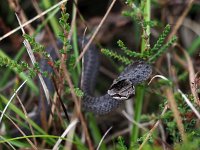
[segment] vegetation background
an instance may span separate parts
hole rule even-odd
[[[136,0],[95,0],[91,1],[85,0],[62,1],[54,0],[49,1],[45,0],[36,1],[16,0],[0,0],[0,7],[0,97],[0,149],[76,149],[80,150],[89,149],[100,149],[104,150],[111,149],[123,150],[130,149],[142,149],[146,150],[157,149],[175,149],[179,150],[200,149],[200,102],[199,98],[200,92],[200,4],[200,0],[146,0],[142,1]],[[81,98],[84,94],[79,87],[82,66],[81,59],[83,55],[82,51],[87,50],[87,44],[95,44],[101,52],[101,65],[96,87],[95,94],[100,95],[104,94],[112,82],[128,63],[137,59],[143,59],[153,65],[153,74],[147,83],[137,86],[136,94],[131,100],[127,101],[118,109],[106,115],[100,116],[80,110]],[[90,37],[85,47],[78,46],[77,41],[86,36]],[[58,60],[52,59],[49,54],[54,50],[60,55]],[[55,90],[51,89],[52,85],[41,85],[42,77],[46,82],[51,81]],[[57,43],[57,38],[65,44],[60,47]],[[39,65],[45,60],[47,65],[43,68]]]

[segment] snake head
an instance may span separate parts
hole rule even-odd
[[[112,84],[107,93],[113,98],[119,100],[127,100],[132,97],[135,93],[135,88],[131,81],[130,81],[127,79],[118,79],[114,80],[113,84]]]
[[[140,84],[142,82],[148,79],[152,72],[152,68],[150,65],[143,61],[138,61],[134,62],[125,68],[124,71],[120,74],[118,78],[113,81],[113,83],[107,92],[111,97],[117,100],[126,100],[135,95],[135,89],[134,85]]]

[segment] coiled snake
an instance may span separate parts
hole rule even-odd
[[[135,85],[136,85],[148,79],[152,72],[152,66],[147,63],[143,61],[136,61],[126,67],[123,72],[121,72],[117,79],[115,79],[105,95],[98,97],[94,97],[93,94],[95,87],[98,72],[100,64],[99,57],[99,49],[98,51],[94,44],[91,44],[89,48],[86,52],[84,56],[83,70],[83,74],[82,79],[81,88],[84,92],[84,95],[82,99],[82,104],[83,108],[85,111],[89,111],[99,115],[106,114],[112,111],[122,104],[125,100],[127,100],[135,94]],[[42,70],[52,72],[52,70],[45,61],[42,61],[41,66]],[[55,55],[55,51],[52,47],[48,47],[46,51],[52,55],[53,59],[56,59]],[[53,86],[50,80],[49,79],[45,79],[45,81],[50,91],[52,91],[52,86]],[[58,43],[59,47],[61,44],[59,41]]]
[[[100,64],[99,57],[99,52],[92,43],[84,56],[83,72],[82,81],[81,87],[84,92],[84,95],[82,99],[82,105],[84,110],[92,112],[99,115],[106,114],[112,111],[122,104],[126,100],[127,100],[135,94],[135,85],[136,85],[148,79],[152,72],[152,66],[147,63],[143,61],[136,61],[126,67],[123,72],[121,72],[117,79],[115,79],[105,95],[98,97],[94,97],[93,94],[95,87],[96,79]],[[39,102],[38,111],[36,115],[32,119],[39,125],[41,125],[41,121],[40,116],[42,110],[43,112],[42,101],[40,98]],[[43,59],[40,63],[41,70],[46,71],[50,73],[53,72],[52,68],[48,65],[47,61]],[[44,78],[47,86],[50,92],[53,92],[54,90],[52,81],[48,78]],[[57,57],[54,49],[51,46],[46,49],[53,59],[55,60],[59,57]],[[16,136],[20,134],[17,130],[12,130],[10,134]],[[46,102],[46,114],[48,118],[50,111],[50,106],[49,108]],[[28,134],[30,130],[23,129],[24,132]],[[62,45],[61,42],[58,42],[59,47]]]
[[[93,113],[101,115],[106,114],[117,108],[121,104],[126,100],[127,100],[135,94],[135,85],[136,85],[148,79],[152,72],[152,66],[147,63],[143,61],[136,61],[126,67],[123,72],[121,72],[117,79],[115,79],[105,95],[98,97],[94,97],[92,94],[94,90],[96,81],[97,73],[99,69],[99,53],[97,49],[92,44],[85,54],[84,59],[84,67],[82,81],[82,90],[84,91],[85,95],[84,95],[82,103],[84,110],[93,112]]]

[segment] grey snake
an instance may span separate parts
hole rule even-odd
[[[152,72],[152,68],[151,65],[144,61],[135,61],[126,67],[113,82],[109,89],[107,90],[107,94],[104,95],[99,97],[96,97],[93,95],[96,83],[98,71],[99,71],[100,63],[100,52],[96,47],[94,44],[91,44],[86,52],[84,56],[83,63],[83,73],[81,79],[81,89],[83,90],[84,94],[83,98],[82,99],[82,108],[86,111],[92,112],[96,114],[101,115],[106,114],[114,110],[118,107],[126,100],[127,100],[132,97],[135,93],[135,86],[140,83],[148,79]],[[40,61],[41,70],[50,72],[51,74],[52,70],[50,66],[49,66],[45,60]],[[51,55],[54,60],[57,59],[55,51],[51,46],[47,48],[47,52]],[[53,85],[51,80],[45,77],[45,81],[50,92],[53,92]],[[62,48],[62,43],[58,41],[58,46]],[[86,40],[81,44],[83,45],[88,41]],[[84,40],[79,39],[79,43],[80,43]],[[41,105],[40,103],[39,106]]]
[[[108,113],[114,110],[127,100],[132,97],[135,93],[135,86],[141,83],[149,78],[152,72],[152,66],[144,61],[135,61],[126,67],[113,82],[105,95],[96,98],[93,94],[94,91],[100,64],[99,51],[94,44],[91,44],[84,56],[83,73],[81,87],[84,93],[82,100],[82,108],[86,111],[92,112],[98,115],[103,115]],[[41,125],[41,121],[40,116],[43,106],[42,101],[40,96],[37,114],[32,118],[38,125]],[[47,60],[41,59],[40,64],[41,70],[49,72],[49,74],[53,72],[52,68],[48,64]],[[50,92],[53,93],[54,89],[53,82],[48,78],[43,78]],[[54,60],[58,59],[55,50],[51,45],[46,50],[51,56]],[[46,114],[48,118],[50,112],[50,108],[46,101],[45,107],[46,105]],[[15,131],[11,131],[11,135],[17,136],[19,134],[18,130],[13,130]],[[58,41],[58,47],[60,48],[62,47],[62,43]],[[29,130],[24,129],[24,132],[29,133]]]
[[[100,64],[99,61],[99,52],[94,45],[91,45],[87,51],[84,56],[83,74],[82,81],[82,89],[84,92],[84,96],[82,100],[82,104],[85,111],[89,111],[99,115],[106,114],[112,111],[118,107],[126,100],[127,100],[132,97],[135,93],[135,86],[140,83],[148,79],[152,73],[152,69],[151,65],[143,61],[135,61],[126,67],[113,82],[112,84],[105,95],[98,97],[94,97],[93,94],[95,87],[96,79]]]

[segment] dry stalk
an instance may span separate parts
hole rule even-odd
[[[174,115],[175,121],[176,119],[178,129],[180,133],[181,137],[183,141],[186,141],[186,137],[183,124],[182,121],[182,119],[180,113],[178,109],[177,104],[174,98],[173,93],[171,89],[172,88],[166,88],[165,93],[166,97],[167,97],[170,108],[172,111]]]
[[[0,124],[1,124],[3,117],[8,107],[16,95],[17,93],[23,86],[26,82],[28,80],[25,80],[17,89],[7,103],[2,112],[0,118]]]
[[[160,120],[158,120],[154,125],[152,129],[150,130],[142,144],[140,145],[139,150],[142,150],[142,148],[150,137],[153,133],[154,131],[158,126],[160,122]],[[163,116],[167,110],[168,109],[168,105],[165,105],[165,106],[161,114],[161,116]]]
[[[67,135],[67,137],[68,141],[67,139],[64,145],[66,146],[64,146],[65,148],[63,149],[67,150],[71,150],[73,147],[73,143],[70,141],[73,141],[76,129],[77,126],[76,126],[72,129],[71,129]],[[77,113],[73,113],[73,116],[71,117],[71,121],[75,119],[76,118],[78,117],[75,115]]]
[[[34,145],[30,139],[26,137],[26,135],[21,129],[11,118],[6,115],[4,116],[17,128],[20,133],[24,136],[27,141],[31,146],[34,150],[38,150],[38,148]]]
[[[174,24],[174,29],[173,27],[172,31],[168,37],[167,40],[168,41],[176,34],[181,25],[182,25],[185,18],[192,6],[195,0],[190,0],[187,5],[187,6],[184,10],[182,14],[178,19],[175,25]]]
[[[25,115],[25,118],[28,120],[26,120],[28,124],[32,135],[34,136],[35,135],[34,132],[33,128],[30,122],[30,119],[26,110],[22,102],[17,93],[16,92],[16,97],[18,100],[20,104]],[[33,137],[34,144],[37,146],[37,142],[35,137]]]
[[[76,23],[77,11],[78,9],[76,3],[77,5],[77,0],[73,0],[73,6],[74,4],[73,11],[73,15],[71,23],[71,27],[68,37],[69,40],[70,38],[70,36],[71,38],[73,33],[75,26],[76,28]],[[70,130],[68,136],[67,134],[67,139],[73,139],[74,137],[75,129],[76,129],[74,126],[73,130]],[[65,146],[66,147],[70,150],[71,148],[72,150],[72,143],[68,141],[66,141]],[[75,117],[75,116],[74,114],[71,118],[72,121]]]
[[[56,41],[53,34],[51,30],[47,24],[46,23],[44,27],[45,29],[45,30],[47,33],[49,39],[51,43],[55,50],[56,49],[57,50],[58,48]],[[42,11],[39,6],[37,1],[35,0],[33,0],[31,1],[35,9],[38,14],[38,15],[42,13]],[[43,16],[41,16],[41,21],[45,21],[45,17]],[[57,51],[55,51],[58,56],[59,56],[59,55],[58,51]],[[54,71],[55,73],[55,70]]]
[[[64,64],[62,64],[62,68],[64,73],[65,80],[66,80],[70,88],[71,94],[75,104],[76,110],[76,112],[80,120],[81,124],[83,128],[83,130],[85,133],[86,139],[90,150],[91,150],[95,149],[93,147],[92,141],[91,141],[88,129],[83,115],[81,111],[81,107],[79,106],[81,106],[80,101],[76,96],[74,91],[74,87],[69,75],[68,70],[67,72],[66,65]]]
[[[87,50],[97,34],[101,27],[105,21],[107,17],[110,12],[116,1],[117,0],[113,0],[106,13],[102,19],[98,26],[91,37],[88,42],[83,49],[82,53],[80,54],[76,61],[75,67],[77,64],[81,59],[84,55]]]
[[[188,70],[188,67],[186,62],[174,51],[172,55],[173,55],[174,60],[175,60],[186,70]]]
[[[62,137],[60,138],[59,138],[55,145],[54,144],[53,150],[58,150],[59,148],[60,143],[61,145],[62,139],[61,138],[64,138],[69,132],[71,130],[74,128],[76,127],[74,126],[78,123],[78,119],[77,118],[73,120],[68,126],[65,130],[60,137]]]
[[[199,105],[200,107],[200,100],[199,100],[196,88],[193,84],[195,81],[195,74],[194,67],[192,61],[190,57],[186,51],[181,45],[177,44],[175,46],[182,51],[185,56],[187,62],[187,66],[189,75],[189,81],[191,92],[194,98],[195,103]]]
[[[195,108],[191,102],[187,97],[185,94],[184,95],[180,89],[178,89],[178,91],[181,95],[187,104],[195,114],[200,121],[200,114],[196,108]]]
[[[185,18],[192,6],[195,0],[190,0],[188,3],[187,7],[185,8],[182,14],[178,19],[175,24],[174,27],[173,27],[171,32],[167,38],[166,42],[168,42],[177,32],[181,25],[182,25]],[[157,67],[160,68],[161,60],[162,62],[163,58],[162,56],[157,62]]]
[[[28,54],[30,58],[33,65],[36,63],[36,60],[32,50],[31,47],[30,42],[29,44],[28,40],[25,39],[24,42],[24,44],[26,48]],[[38,76],[44,91],[46,98],[48,103],[50,103],[50,98],[48,89],[45,82],[44,81],[43,77],[42,77],[41,73],[37,73]],[[17,13],[16,15],[17,19],[23,34],[24,36],[25,32],[21,23],[20,18],[19,20]]]
[[[96,150],[99,150],[102,143],[108,133],[112,128],[112,125],[106,132],[101,139]]]
[[[42,16],[43,16],[54,9],[67,1],[69,0],[63,0],[61,1],[48,9],[40,14],[36,16],[28,21],[24,23],[20,26],[14,29],[1,37],[0,36],[0,41],[4,39],[12,34],[16,32],[22,28],[26,26],[36,20]]]
[[[28,20],[23,10],[19,4],[19,0],[8,0],[10,8],[14,10],[15,13],[17,13],[22,23],[28,22],[26,21]],[[32,35],[34,32],[34,30],[30,24],[28,24],[26,28],[27,29],[29,34]]]

